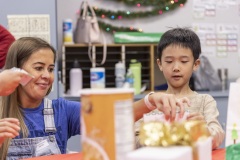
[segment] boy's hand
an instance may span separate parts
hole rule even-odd
[[[185,111],[185,107],[186,105],[189,106],[190,104],[190,103],[189,99],[185,97],[180,99],[176,99],[175,95],[171,94],[169,94],[158,92],[159,93],[154,93],[149,96],[149,101],[158,108],[158,110],[162,111],[165,115],[166,120],[174,121],[175,119],[177,108],[179,108],[180,112],[180,117],[182,117]]]

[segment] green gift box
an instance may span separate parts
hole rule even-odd
[[[134,32],[115,32],[114,35],[114,42],[117,43],[158,43],[163,33],[150,33]]]
[[[238,144],[232,144],[234,145],[227,146],[226,151],[226,160],[240,160],[240,143],[236,143]]]

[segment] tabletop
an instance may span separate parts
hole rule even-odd
[[[57,155],[45,156],[32,158],[24,159],[25,160],[61,160],[59,159],[64,160],[81,160],[82,158],[82,153],[74,153],[72,154],[61,154]],[[225,149],[218,149],[213,151],[212,152],[212,160],[225,160],[225,153],[226,155]]]

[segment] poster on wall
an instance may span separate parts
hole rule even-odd
[[[23,37],[29,36],[32,37],[38,37],[43,39],[50,43],[50,16],[46,14],[30,14],[28,15],[9,15],[7,16],[8,20],[8,28],[15,38],[16,39]]]
[[[239,2],[237,1],[239,0],[194,0],[193,3],[193,17],[196,19],[202,19],[210,17],[216,17],[218,12],[218,11],[227,10],[231,10],[233,6],[234,7],[237,6]]]
[[[226,57],[231,53],[238,53],[238,45],[239,25],[237,24],[232,24],[216,23],[218,24],[210,23],[193,23],[192,26],[194,30],[198,35],[200,39],[203,50],[210,50],[215,52],[213,54],[211,51],[211,55],[215,55],[217,57]],[[205,53],[203,52],[203,54],[207,54]]]

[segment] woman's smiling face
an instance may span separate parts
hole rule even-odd
[[[19,97],[27,97],[30,99],[34,99],[39,100],[45,97],[47,93],[51,87],[54,80],[54,67],[55,69],[54,60],[54,54],[51,49],[45,48],[44,48],[37,51],[31,55],[27,61],[23,64],[22,69],[23,69],[35,77],[25,86],[20,86],[18,89],[18,93]]]

